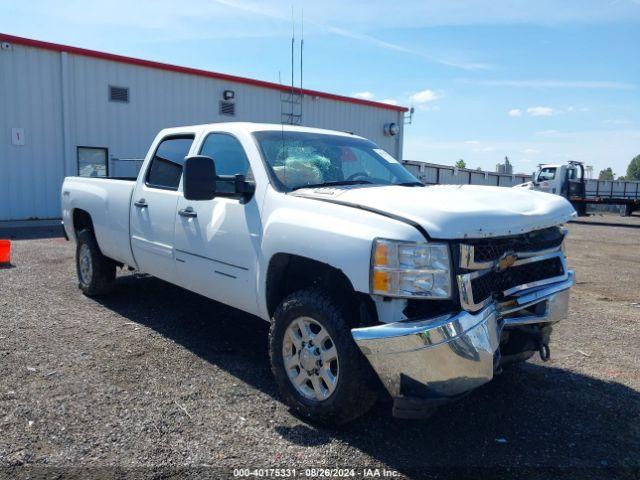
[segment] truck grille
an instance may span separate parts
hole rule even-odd
[[[472,311],[478,310],[494,298],[502,299],[521,289],[530,288],[533,284],[542,285],[562,280],[567,274],[564,254],[559,250],[565,234],[561,229],[555,227],[511,237],[466,240],[458,246],[459,257],[455,259],[458,266],[457,278],[462,308]]]
[[[481,239],[465,241],[461,246],[461,260],[470,259],[467,264],[460,264],[463,268],[465,267],[473,269],[475,264],[480,268],[485,268],[491,265],[483,265],[484,263],[497,261],[503,255],[510,252],[534,252],[543,251],[559,247],[564,239],[564,232],[557,227],[553,227],[516,236],[490,239]]]
[[[471,280],[471,285],[473,298],[476,303],[483,301],[495,294],[501,294],[521,285],[528,284],[551,278],[562,276],[565,272],[560,257],[553,257],[548,259],[544,260],[511,267],[501,272],[492,271]]]

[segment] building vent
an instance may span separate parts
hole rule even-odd
[[[221,100],[219,103],[219,114],[221,115],[234,116],[235,114],[235,103]]]
[[[109,100],[113,102],[129,103],[129,89],[124,87],[109,86]]]

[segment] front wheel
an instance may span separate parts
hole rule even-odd
[[[371,368],[352,339],[346,316],[346,308],[328,295],[316,288],[295,292],[285,299],[275,312],[270,333],[270,357],[273,373],[283,398],[296,414],[315,423],[326,425],[340,425],[352,420],[366,412],[376,400]]]

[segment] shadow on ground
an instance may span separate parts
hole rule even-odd
[[[599,470],[599,476],[611,477],[611,469],[634,474],[640,473],[640,394],[622,384],[604,381],[562,369],[526,363],[507,371],[459,402],[443,407],[428,421],[405,421],[391,418],[389,403],[380,402],[369,414],[341,430],[320,429],[303,424],[295,427],[277,426],[277,432],[291,443],[304,446],[324,445],[335,438],[404,473],[414,474],[427,464],[431,468],[472,467],[481,477],[493,467],[522,469],[533,468],[536,475],[555,474],[558,467],[566,468],[565,473],[579,470],[581,478],[588,478]],[[101,300],[103,305],[133,321],[151,328],[239,379],[277,399],[278,395],[270,371],[267,352],[267,323],[261,320],[153,278],[128,276],[119,279],[115,293]]]
[[[19,240],[23,240],[42,239],[63,237],[64,235],[61,225],[53,226],[48,225],[46,226],[11,227],[6,227],[0,226],[0,238],[4,239]]]
[[[570,223],[575,224],[586,225],[591,226],[612,227],[616,227],[636,229],[640,229],[640,224],[634,224],[619,222],[607,221],[609,222],[591,221],[575,220],[571,220]]]

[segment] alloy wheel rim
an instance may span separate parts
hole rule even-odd
[[[309,317],[298,317],[290,323],[285,332],[282,351],[284,367],[290,381],[298,393],[307,399],[318,401],[325,401],[333,394],[338,384],[339,374],[338,352],[334,343],[326,328],[317,321]]]
[[[92,263],[91,258],[91,253],[89,247],[85,244],[83,244],[80,249],[79,260],[79,266],[80,276],[83,283],[88,284],[91,282],[93,271]]]

